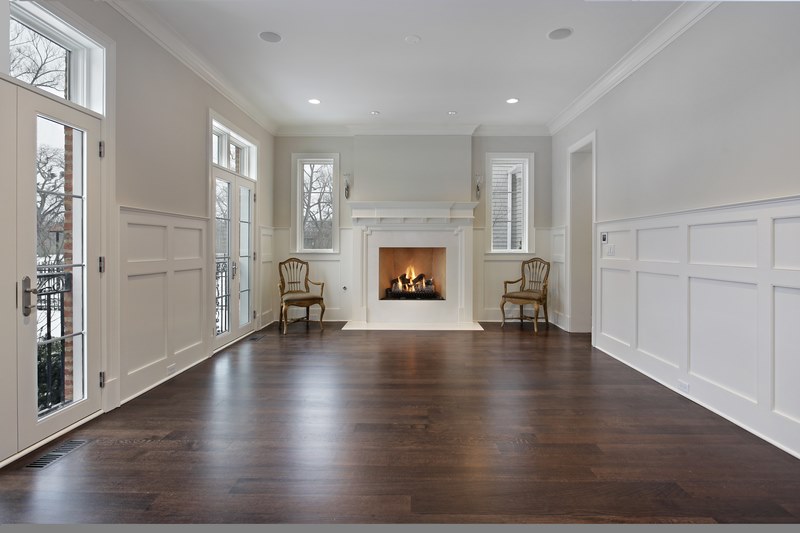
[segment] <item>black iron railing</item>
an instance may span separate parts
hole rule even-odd
[[[216,311],[215,315],[216,331],[217,335],[229,331],[229,306],[230,302],[229,271],[229,257],[218,257],[216,261],[215,277],[216,283]]]
[[[66,344],[73,340],[62,338],[72,332],[67,332],[67,319],[72,317],[73,309],[67,309],[65,302],[65,295],[72,292],[72,274],[52,267],[38,267],[37,272],[37,322],[38,332],[37,362],[38,384],[38,407],[40,413],[65,403]]]

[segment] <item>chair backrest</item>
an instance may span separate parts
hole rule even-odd
[[[281,294],[309,292],[308,273],[309,268],[308,262],[295,258],[290,258],[279,263],[280,285]]]
[[[524,261],[521,266],[521,273],[522,281],[520,290],[525,291],[537,291],[546,292],[550,268],[550,263],[540,258],[535,258]]]

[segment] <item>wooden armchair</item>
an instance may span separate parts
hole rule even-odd
[[[281,304],[279,319],[279,326],[283,334],[287,333],[287,323],[303,320],[308,323],[311,305],[319,305],[321,310],[319,322],[321,331],[323,327],[322,321],[325,310],[325,306],[323,298],[324,282],[317,282],[310,280],[308,276],[309,268],[308,262],[295,258],[290,258],[279,263],[280,281],[279,285]],[[288,310],[290,306],[303,307],[307,310],[305,316],[288,321]],[[319,287],[319,294],[312,293],[309,287],[310,283]]]
[[[502,317],[502,327],[505,323],[504,307],[506,303],[518,304],[520,308],[520,325],[525,320],[533,320],[534,332],[538,333],[538,318],[540,305],[544,308],[544,314],[546,326],[549,330],[549,319],[547,309],[548,280],[550,268],[550,263],[540,258],[534,258],[521,263],[521,278],[504,282],[504,293],[501,298],[500,306]],[[531,303],[534,308],[533,316],[524,315],[523,306]],[[519,290],[509,292],[509,285],[520,283]]]

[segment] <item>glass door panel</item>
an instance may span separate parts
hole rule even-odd
[[[99,156],[88,146],[99,141],[100,124],[98,119],[67,106],[20,88],[18,94],[17,251],[20,307],[18,327],[18,378],[19,446],[23,448],[74,423],[100,409],[99,273],[86,268],[88,258],[100,256],[94,248],[100,244],[99,201],[100,197]]]
[[[215,167],[215,229],[216,282],[216,309],[215,348],[219,348],[254,330],[253,310],[255,301],[252,296],[253,280],[253,196],[254,183],[219,167]]]
[[[230,192],[231,184],[227,181],[217,178],[215,184],[215,280],[216,310],[215,315],[216,335],[220,336],[230,331],[231,268],[231,229],[230,204],[231,196]]]

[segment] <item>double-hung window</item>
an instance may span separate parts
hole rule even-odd
[[[293,186],[294,197],[296,252],[338,252],[338,201],[339,179],[339,154],[292,154],[294,179]]]
[[[488,218],[492,252],[519,253],[527,253],[529,248],[529,238],[528,223],[530,219],[530,207],[532,203],[529,197],[530,185],[530,173],[533,166],[533,154],[491,154],[487,155],[487,176],[489,197],[487,202]]]

